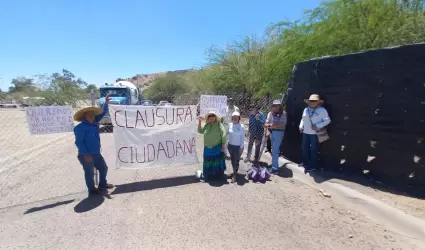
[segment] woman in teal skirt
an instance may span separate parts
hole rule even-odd
[[[224,181],[225,177],[224,173],[226,169],[225,160],[225,151],[226,133],[223,125],[220,118],[216,113],[211,111],[206,114],[205,118],[200,118],[198,125],[198,132],[204,135],[204,148],[203,155],[204,159],[203,164],[203,177],[205,182],[212,181]],[[202,127],[201,121],[206,120],[206,124]]]

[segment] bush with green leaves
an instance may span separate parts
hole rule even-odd
[[[215,94],[244,93],[245,98],[260,99],[269,96],[276,98],[286,91],[293,67],[297,63],[314,58],[331,55],[341,55],[360,51],[421,42],[425,41],[425,0],[335,0],[321,3],[317,8],[305,12],[304,16],[299,20],[291,22],[282,22],[271,25],[262,37],[246,37],[230,44],[224,49],[213,46],[207,50],[208,63],[201,69],[192,72],[187,76],[183,77],[189,87],[189,91],[195,94],[204,94],[211,93]],[[172,93],[179,94],[171,87],[154,87],[158,84],[164,86],[163,80],[158,79],[154,84],[150,94],[165,100],[172,99]],[[179,79],[178,85],[186,87]]]

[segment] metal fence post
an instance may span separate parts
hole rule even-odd
[[[90,96],[91,104],[93,107],[96,106],[94,94],[94,90],[92,88],[90,91]],[[95,183],[96,186],[98,186],[98,181],[99,183],[98,176],[98,172],[96,168],[94,167],[93,171]]]

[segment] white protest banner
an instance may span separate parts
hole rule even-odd
[[[223,117],[226,116],[227,110],[227,96],[213,95],[201,95],[200,100],[200,115],[203,116],[208,112],[210,111],[214,111]]]
[[[196,139],[197,127],[196,106],[151,106],[129,105],[109,105],[109,112],[114,129],[113,131],[116,151],[116,161],[117,167],[130,168],[137,168],[161,166],[172,166],[197,163]]]
[[[68,132],[73,132],[74,126],[73,114],[73,110],[71,106],[37,106],[33,107],[28,107],[25,109],[27,121],[31,135],[48,134]]]

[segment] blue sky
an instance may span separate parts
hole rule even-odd
[[[111,82],[120,77],[130,77],[139,74],[200,67],[205,61],[205,50],[212,44],[222,47],[240,37],[252,35],[261,35],[269,24],[284,20],[294,20],[301,17],[304,10],[316,7],[320,0],[200,0],[119,0],[0,0],[0,79],[0,88],[6,91],[12,78],[19,76],[30,77],[37,74],[59,72],[63,67],[90,83],[100,85],[106,82]]]

